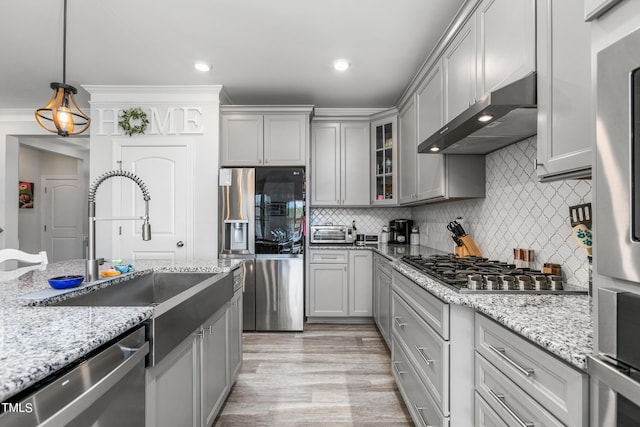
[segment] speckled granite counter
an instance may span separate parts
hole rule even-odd
[[[11,272],[0,272],[0,401],[4,401],[132,328],[150,318],[152,314],[152,307],[47,307],[43,299],[27,300],[19,299],[22,295],[50,289],[47,278],[84,273],[84,259],[48,264],[44,270],[32,270],[14,279],[7,278]],[[196,261],[192,263],[179,263],[147,260],[136,263],[137,275],[149,270],[164,271],[186,271],[227,272],[239,265],[241,260],[218,260]],[[108,286],[122,279],[96,281],[98,287]],[[86,286],[69,294],[91,291],[92,286]]]
[[[593,352],[592,299],[586,295],[531,295],[495,294],[463,294],[455,291],[400,261],[401,257],[406,254],[426,256],[445,253],[440,251],[422,246],[381,245],[378,247],[313,245],[310,249],[332,249],[371,250],[384,256],[391,260],[393,268],[411,279],[419,285],[445,302],[468,306],[473,308],[532,341],[576,367],[586,371],[587,367],[587,356]]]

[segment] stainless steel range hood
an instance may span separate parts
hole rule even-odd
[[[486,154],[493,151],[531,136],[537,133],[537,83],[536,73],[534,72],[525,77],[502,88],[487,94],[428,138],[418,146],[418,153],[441,154]]]

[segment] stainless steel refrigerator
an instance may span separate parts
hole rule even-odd
[[[302,331],[304,318],[304,259],[305,201],[305,168],[288,168],[264,167],[259,168],[224,168],[220,170],[219,215],[220,257],[244,259],[248,262],[243,263],[245,286],[243,313],[244,331]]]

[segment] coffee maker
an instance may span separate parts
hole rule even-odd
[[[411,231],[413,224],[413,220],[403,219],[397,219],[389,221],[389,244],[409,244]]]

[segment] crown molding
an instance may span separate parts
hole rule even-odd
[[[162,103],[173,102],[191,102],[218,103],[222,85],[81,85],[91,95],[90,104],[116,102],[124,103],[137,102]]]
[[[280,113],[284,114],[289,113],[301,113],[312,114],[314,111],[314,105],[221,105],[220,108],[221,113],[229,112],[240,113]]]

